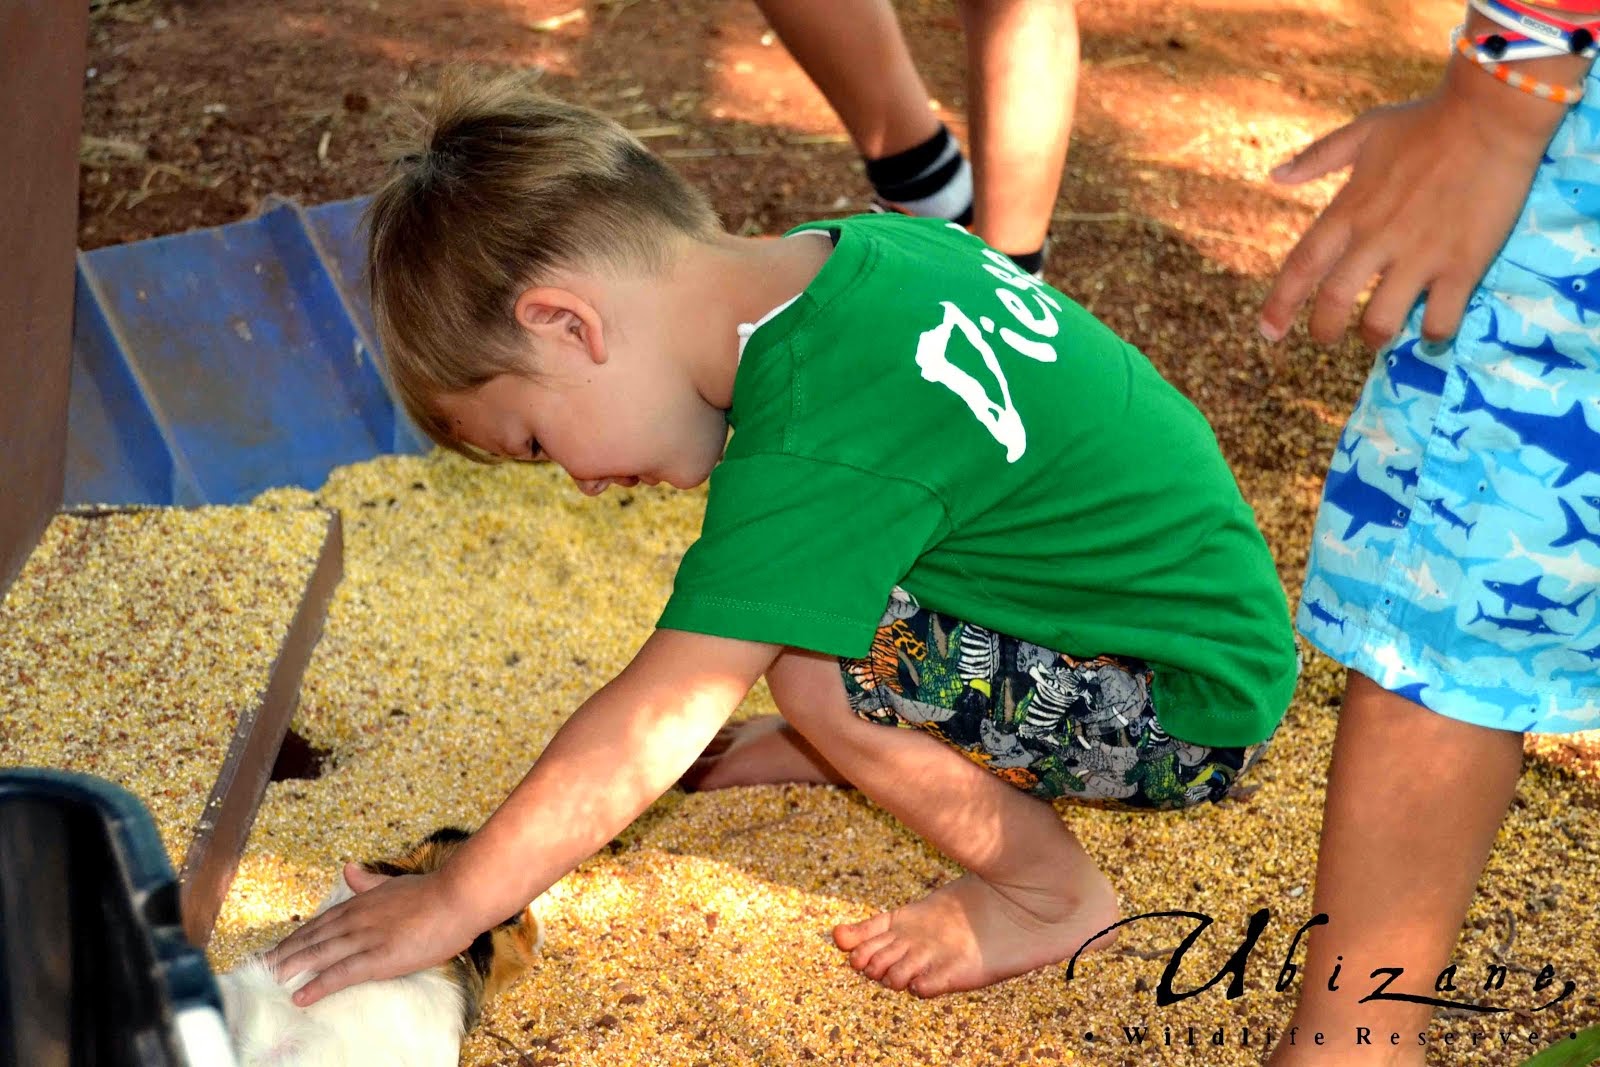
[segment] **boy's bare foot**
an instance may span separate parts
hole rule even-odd
[[[1118,909],[1114,889],[1096,868],[1080,872],[1081,885],[1073,884],[1069,875],[1060,895],[993,885],[969,873],[942,887],[918,902],[834,929],[834,939],[856,970],[890,988],[928,997],[987,986],[1071,957],[1087,939],[1117,921]],[[1094,942],[1095,951],[1109,946],[1117,937],[1114,932]]]
[[[679,781],[679,786],[689,792],[707,791],[735,786],[782,783],[849,784],[847,780],[822,758],[799,733],[787,725],[781,716],[771,715],[728,724],[721,728],[706,749]]]

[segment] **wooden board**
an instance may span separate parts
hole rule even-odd
[[[0,398],[0,485],[6,489],[6,504],[0,508],[0,594],[7,588],[61,501],[66,438],[73,299],[79,141],[89,6],[54,0],[0,0],[0,100],[6,103],[0,129],[0,219]]]

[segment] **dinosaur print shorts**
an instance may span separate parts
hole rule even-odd
[[[1137,659],[1109,656],[1080,660],[921,607],[911,595],[896,587],[887,606],[867,658],[840,660],[849,703],[859,716],[877,724],[923,729],[1014,785],[1043,799],[1067,799],[1091,806],[1135,810],[1183,808],[1223,798],[1239,775],[1259,758],[1268,741],[1237,749],[1190,744],[1167,735],[1157,723],[1150,695],[1151,670]]]
[[[1600,262],[1600,71],[1588,75],[1588,93],[1555,134],[1510,239],[1474,294],[1454,340],[1436,345],[1420,340],[1420,302],[1400,336],[1380,353],[1330,464],[1297,616],[1299,631],[1334,659],[1435,712],[1481,725],[1522,732],[1563,732],[1600,727]]]

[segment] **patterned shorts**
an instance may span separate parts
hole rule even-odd
[[[1063,798],[1093,806],[1123,809],[1176,809],[1223,798],[1237,777],[1257,760],[1268,742],[1241,748],[1219,748],[1187,743],[1167,735],[1158,724],[1150,696],[1151,670],[1137,659],[1109,656],[1080,660],[922,608],[911,595],[897,588],[891,597],[867,658],[840,660],[849,702],[858,715],[874,723],[923,729],[1012,784],[1044,799]]]
[[[1600,73],[1600,66],[1588,76],[1588,93],[1557,130],[1510,239],[1473,296],[1456,338],[1440,345],[1420,340],[1420,303],[1400,337],[1380,354],[1331,462],[1297,617],[1299,631],[1333,658],[1403,696],[1450,717],[1507,730],[1561,732],[1600,727],[1600,367]]]

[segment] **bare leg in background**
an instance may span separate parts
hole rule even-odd
[[[966,38],[968,115],[975,189],[973,232],[1004,253],[1029,253],[1043,246],[1058,193],[1073,120],[1079,61],[1079,41],[1074,5],[1066,0],[962,0],[961,11]],[[780,39],[831,104],[863,157],[877,160],[919,144],[937,133],[938,120],[929,109],[929,95],[913,61],[888,0],[843,0],[823,5],[812,0],[758,0],[758,4]]]
[[[1419,1065],[1426,1061],[1416,1034],[1426,1030],[1433,1008],[1401,1002],[1358,1003],[1382,980],[1369,977],[1379,966],[1405,968],[1388,992],[1471,1001],[1471,994],[1434,992],[1434,980],[1448,964],[1478,880],[1516,788],[1523,759],[1523,735],[1479,726],[1440,715],[1387,691],[1357,672],[1350,673],[1332,757],[1318,863],[1313,913],[1327,913],[1330,922],[1310,932],[1299,1003],[1290,1025],[1300,1027],[1293,1045],[1283,1036],[1269,1062],[1274,1067],[1304,1064]],[[1328,991],[1329,977],[1337,963],[1341,968],[1338,991]],[[1357,1026],[1369,1028],[1371,1045],[1356,1045]],[[1312,1042],[1318,1031],[1327,1035],[1321,1048]]]

